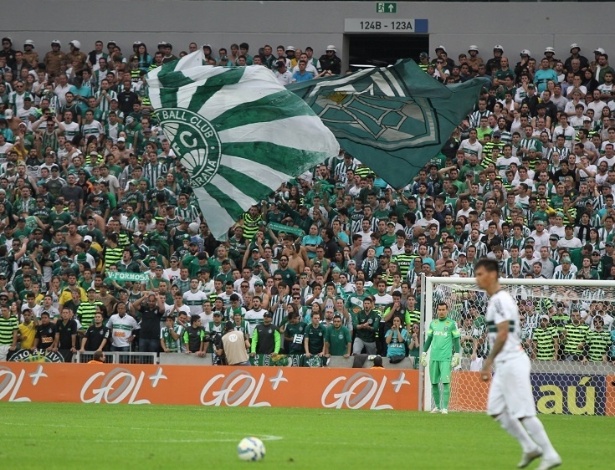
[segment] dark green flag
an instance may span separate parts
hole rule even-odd
[[[332,77],[293,84],[286,87],[303,98],[333,133],[345,150],[373,170],[388,183],[397,189],[407,185],[424,165],[439,152],[454,130],[472,109],[484,84],[484,80],[474,79],[458,85],[445,86],[424,72],[411,60],[404,60],[391,67],[366,69],[344,77]]]

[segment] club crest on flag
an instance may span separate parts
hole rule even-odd
[[[305,100],[337,138],[343,149],[371,169],[394,188],[402,188],[412,182],[417,173],[439,152],[456,127],[472,109],[484,84],[483,79],[475,79],[446,87],[421,70],[417,64],[408,59],[389,67],[366,69],[349,75],[324,78],[291,84],[286,87]]]
[[[343,137],[362,144],[367,139],[373,141],[373,146],[386,150],[395,150],[404,148],[410,145],[428,145],[437,143],[440,139],[436,116],[428,99],[419,98],[415,100],[409,98],[405,101],[386,101],[377,96],[373,96],[373,86],[367,90],[355,93],[345,93],[337,92],[330,94],[323,94],[316,99],[315,105],[321,108],[317,113],[325,125],[330,126],[344,124],[350,127],[347,131],[338,133],[338,138]]]
[[[339,153],[339,145],[332,133],[304,101],[278,83],[273,73],[265,67],[255,66],[226,68],[203,65],[203,51],[197,51],[176,61],[167,63],[150,71],[148,75],[148,92],[152,105],[160,119],[160,124],[176,156],[185,167],[190,179],[190,187],[214,237],[220,239],[226,236],[228,230],[253,206],[258,205],[282,184],[314,166]]]
[[[219,167],[221,155],[221,146],[220,139],[210,122],[194,112],[185,109],[173,108],[162,108],[159,112],[163,132],[169,141],[174,152],[180,156],[180,160],[183,165],[191,173],[191,182],[196,185],[205,185],[214,177]]]

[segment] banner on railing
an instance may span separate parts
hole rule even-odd
[[[250,356],[249,360],[252,366],[267,366],[290,367],[324,367],[327,362],[326,358],[315,356],[308,357],[304,354],[298,355],[272,354],[257,354],[254,356]]]
[[[0,401],[23,402],[58,402],[197,405],[216,406],[287,407],[387,410],[418,410],[419,375],[417,370],[354,369],[299,368],[289,367],[221,367],[93,364],[2,363],[0,367]],[[181,387],[182,393],[176,393]]]

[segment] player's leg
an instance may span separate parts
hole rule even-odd
[[[448,412],[448,408],[450,397],[451,368],[451,361],[440,361],[440,378],[442,385],[442,392],[441,403],[442,413],[446,414]]]
[[[434,402],[434,406],[431,412],[439,412],[441,399],[440,394],[440,377],[441,377],[439,365],[441,363],[438,361],[430,361],[429,368],[430,378],[432,386],[432,395]]]
[[[501,427],[518,441],[522,448],[523,452],[522,460],[519,464],[520,469],[527,466],[530,462],[541,455],[541,452],[537,445],[532,440],[520,421],[511,415],[507,407],[504,393],[507,387],[506,372],[506,366],[502,365],[497,368],[496,374],[493,377],[488,397],[487,413],[500,423]]]
[[[531,438],[542,450],[544,458],[539,468],[544,469],[553,468],[561,464],[561,459],[551,443],[549,438],[541,422],[536,416],[535,405],[531,386],[530,377],[531,364],[528,358],[524,357],[522,360],[514,361],[510,371],[510,381],[516,385],[506,395],[506,401],[513,416],[519,420]]]

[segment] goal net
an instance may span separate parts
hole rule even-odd
[[[532,361],[531,381],[537,408],[540,413],[561,414],[615,415],[615,407],[615,281],[560,280],[542,279],[500,279],[502,287],[509,291],[518,304],[522,330],[523,347]],[[489,384],[481,381],[479,373],[483,360],[489,353],[485,317],[488,298],[472,278],[426,277],[423,281],[423,342],[425,328],[435,316],[437,304],[444,302],[448,306],[449,316],[456,321],[461,335],[462,364],[452,372],[449,411],[485,411]],[[423,375],[423,409],[427,410],[433,407],[428,369],[424,368]]]

